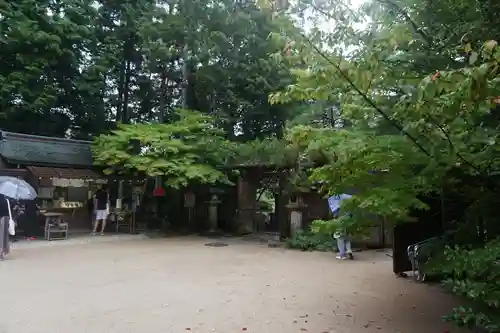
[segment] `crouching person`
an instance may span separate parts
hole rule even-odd
[[[339,255],[336,258],[340,260],[344,260],[348,259],[352,260],[354,258],[353,256],[351,244],[351,239],[349,235],[344,230],[340,231],[335,232],[334,237],[336,240],[337,246],[339,251]]]
[[[335,258],[342,260],[349,259],[353,259],[352,249],[351,244],[351,239],[344,227],[340,227],[334,234],[334,238],[336,239],[338,250],[339,248],[339,255]],[[328,202],[330,210],[334,218],[340,218],[340,210],[342,201],[348,199],[352,198],[352,196],[348,194],[341,194],[339,195],[335,195],[328,198]],[[351,214],[345,214],[348,216]]]

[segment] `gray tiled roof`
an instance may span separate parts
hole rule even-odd
[[[13,164],[63,166],[87,167],[92,166],[92,162],[91,141],[72,140],[59,138],[46,137],[16,133],[0,131],[0,156],[8,162]]]

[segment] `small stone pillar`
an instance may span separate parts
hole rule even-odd
[[[302,229],[303,225],[303,215],[304,209],[308,206],[303,203],[303,202],[300,197],[297,200],[286,205],[286,209],[287,208],[289,212],[290,232],[290,236],[292,236],[298,231]]]
[[[218,199],[217,195],[213,194],[210,200],[206,202],[208,205],[209,228],[208,233],[211,234],[217,234],[221,232],[218,229],[218,205],[222,202]]]

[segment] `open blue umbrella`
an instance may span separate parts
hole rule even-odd
[[[34,188],[24,180],[13,177],[4,176],[0,176],[0,194],[15,200],[33,200],[38,196]]]

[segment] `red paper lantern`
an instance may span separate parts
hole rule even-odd
[[[156,187],[153,191],[152,195],[155,197],[162,197],[166,195],[165,189],[164,188],[160,186],[161,187]]]

